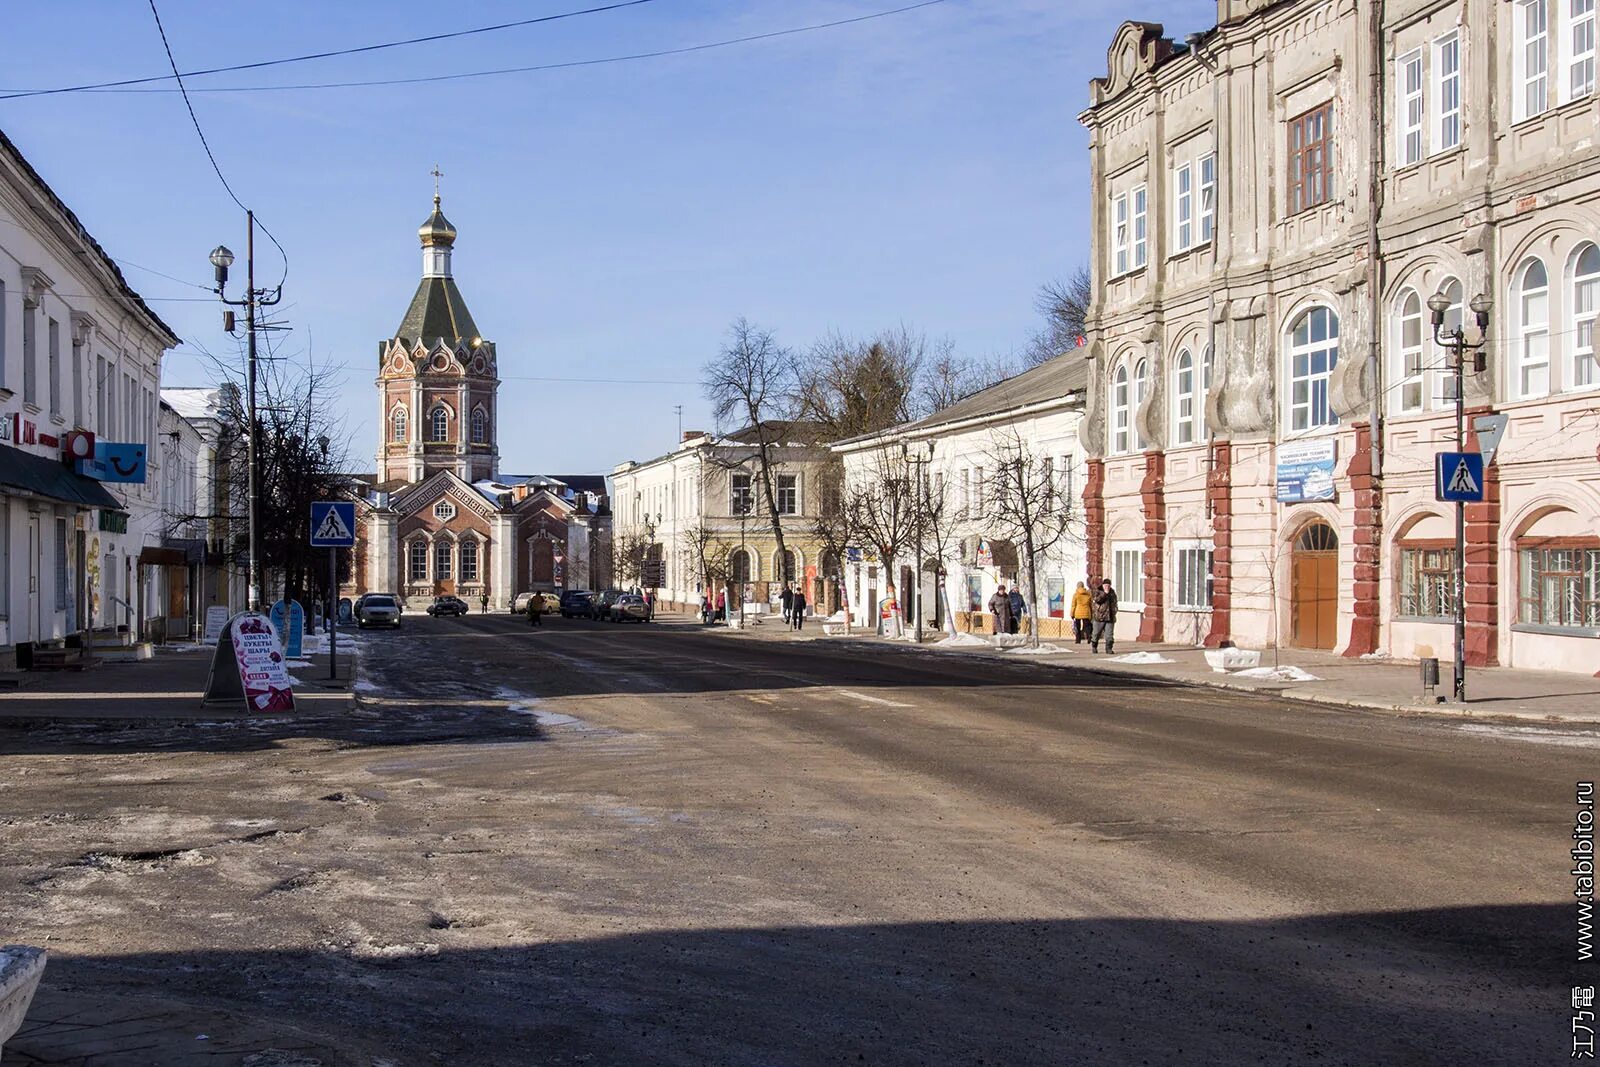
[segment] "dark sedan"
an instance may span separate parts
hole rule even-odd
[[[449,595],[442,595],[435,598],[426,610],[429,615],[436,617],[465,615],[469,611],[467,603],[458,597]]]
[[[588,617],[590,613],[591,601],[591,594],[584,590],[571,590],[561,594],[559,612],[563,618]]]

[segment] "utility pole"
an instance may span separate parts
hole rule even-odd
[[[1453,365],[1456,453],[1465,453],[1464,371],[1467,353],[1472,352],[1475,371],[1482,372],[1487,365],[1483,349],[1487,343],[1492,299],[1480,293],[1471,300],[1470,307],[1475,314],[1480,337],[1476,343],[1467,341],[1460,323],[1451,332],[1445,329],[1445,316],[1451,306],[1450,298],[1440,291],[1428,300],[1436,344],[1450,351]],[[1453,699],[1461,704],[1466,702],[1465,624],[1465,502],[1458,498],[1455,503],[1454,616],[1454,662]]]
[[[215,268],[216,292],[225,304],[244,308],[246,315],[247,347],[247,406],[248,434],[247,438],[248,494],[247,512],[249,567],[247,608],[252,611],[260,611],[263,584],[259,540],[259,464],[257,402],[257,321],[259,308],[276,304],[281,300],[281,286],[269,299],[266,292],[254,286],[254,212],[247,210],[247,286],[243,300],[228,300],[224,294],[229,268],[234,261],[232,252],[220,244],[209,256]],[[233,332],[233,312],[224,311],[224,325],[228,332]]]

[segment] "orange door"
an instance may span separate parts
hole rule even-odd
[[[1297,553],[1292,559],[1291,602],[1291,644],[1297,647],[1321,650],[1333,650],[1336,639],[1338,596],[1338,564],[1336,552]]]

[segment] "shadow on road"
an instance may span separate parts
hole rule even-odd
[[[49,1022],[72,1009],[74,995],[144,994],[192,1004],[197,1014],[181,1025],[202,1027],[206,1011],[245,1012],[303,1030],[336,1048],[378,1048],[393,1063],[810,1065],[817,1064],[1526,1064],[1565,1061],[1570,909],[1555,905],[1506,905],[1227,922],[1133,919],[931,923],[673,931],[491,949],[450,947],[456,932],[419,921],[412,947],[394,950],[182,952],[54,959],[30,1022],[6,1050],[8,1064],[62,1063],[61,1031]],[[113,1057],[84,1059],[81,1067],[143,1062]]]

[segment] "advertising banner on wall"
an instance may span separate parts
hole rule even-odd
[[[1329,437],[1302,441],[1293,441],[1279,444],[1277,448],[1276,483],[1276,498],[1279,502],[1292,503],[1333,500],[1335,496],[1334,475],[1336,456],[1336,441]]]

